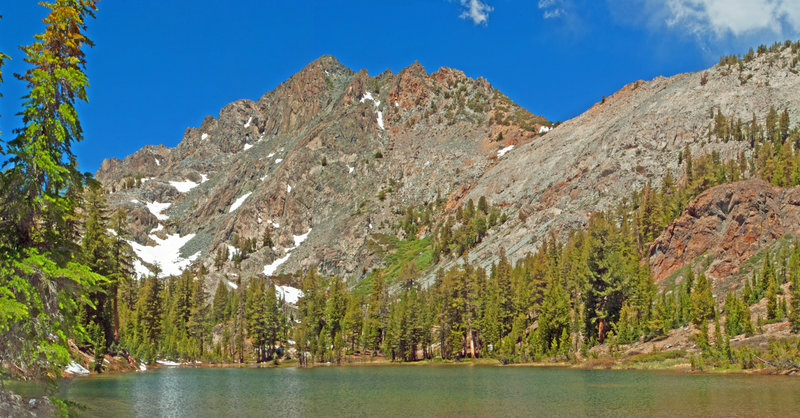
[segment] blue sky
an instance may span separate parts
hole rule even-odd
[[[90,103],[79,108],[86,139],[74,147],[82,170],[95,172],[104,157],[124,157],[146,144],[177,145],[187,127],[199,126],[205,115],[216,115],[225,104],[241,98],[257,99],[322,54],[332,54],[354,71],[365,67],[373,76],[388,68],[396,72],[417,60],[430,72],[444,66],[461,69],[470,77],[482,76],[522,106],[553,121],[573,118],[600,99],[632,81],[703,69],[717,62],[720,55],[745,52],[749,46],[800,37],[800,0],[379,0],[345,1],[196,0],[122,1],[100,0],[97,19],[89,22],[89,35],[97,45],[87,53]],[[25,87],[9,74],[26,70],[17,46],[30,43],[34,34],[42,31],[45,10],[33,0],[11,0],[0,6],[0,50],[11,55],[0,100],[0,129],[5,140],[20,123],[15,116]]]

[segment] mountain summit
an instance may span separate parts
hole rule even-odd
[[[763,120],[769,108],[786,109],[796,121],[800,115],[800,79],[791,66],[793,51],[788,48],[734,64],[722,63],[702,72],[631,83],[574,119],[556,126],[518,106],[484,79],[469,79],[460,71],[444,67],[430,74],[417,62],[395,74],[388,71],[376,76],[348,69],[331,56],[322,56],[257,101],[239,100],[224,107],[216,118],[207,116],[198,128],[188,128],[176,149],[149,145],[123,160],[105,160],[97,174],[109,193],[112,206],[128,210],[141,275],[158,268],[165,274],[175,274],[193,263],[202,263],[212,274],[230,278],[235,275],[276,274],[311,268],[356,280],[388,262],[386,256],[398,251],[397,240],[441,234],[441,229],[421,228],[410,238],[400,225],[424,216],[444,217],[481,198],[504,213],[505,224],[495,224],[467,251],[417,262],[430,283],[438,270],[466,261],[489,268],[503,253],[513,261],[538,248],[542,239],[552,234],[563,240],[571,230],[584,226],[594,212],[612,207],[646,185],[658,186],[665,174],[681,179],[680,153],[687,147],[693,155],[717,154],[725,161],[750,152],[746,142],[728,140],[711,134],[716,117]]]
[[[197,128],[188,128],[177,147],[147,146],[122,160],[106,159],[95,176],[104,183],[112,207],[126,209],[130,220],[139,275],[160,270],[162,275],[176,274],[193,263],[202,263],[214,274],[275,274],[313,266],[325,273],[358,278],[384,261],[370,244],[373,234],[395,234],[395,224],[406,208],[445,198],[454,208],[468,191],[513,148],[541,140],[552,124],[520,107],[482,78],[471,79],[458,70],[443,68],[430,74],[417,62],[395,74],[388,71],[376,76],[350,70],[330,56],[322,56],[256,101],[240,100],[226,105],[216,118],[208,115]]]

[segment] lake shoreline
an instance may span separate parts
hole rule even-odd
[[[495,358],[482,358],[459,360],[422,360],[411,362],[394,362],[379,356],[369,360],[344,360],[340,362],[318,362],[302,366],[294,359],[276,364],[271,362],[259,363],[231,363],[227,362],[215,363],[209,362],[147,365],[147,370],[117,370],[101,373],[108,374],[142,372],[166,368],[190,368],[211,369],[222,368],[233,369],[288,368],[308,369],[324,367],[488,367],[555,368],[587,370],[634,370],[668,372],[691,375],[706,375],[723,374],[773,376],[800,376],[798,370],[783,370],[767,367],[749,369],[712,367],[702,370],[692,369],[689,357],[679,357],[677,363],[663,364],[646,361],[638,362],[623,358],[617,359],[606,357],[590,358],[577,361],[549,361],[514,363],[505,364]],[[88,376],[95,376],[100,374],[93,373]]]
[[[74,379],[63,384],[56,396],[74,404],[88,407],[85,416],[160,416],[167,411],[188,416],[320,416],[525,416],[548,415],[571,416],[616,416],[622,411],[634,416],[673,415],[734,415],[756,410],[760,416],[790,416],[800,405],[797,396],[800,380],[755,376],[741,377],[732,375],[700,376],[669,372],[607,371],[586,371],[569,367],[502,367],[467,361],[451,363],[421,363],[404,365],[386,362],[367,362],[364,367],[349,362],[348,367],[316,367],[305,370],[295,368],[260,370],[244,368],[226,369],[215,367],[178,367],[135,375],[124,374]],[[781,399],[785,401],[764,405],[764,399]]]

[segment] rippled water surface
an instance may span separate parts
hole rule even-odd
[[[517,367],[390,367],[321,367],[310,369],[204,369],[178,368],[74,379],[63,385],[60,397],[88,406],[85,415],[94,416],[413,416],[565,416],[588,415],[613,416],[668,416],[683,415],[706,416],[798,416],[800,412],[800,378],[777,376],[693,375],[638,371],[605,371]]]

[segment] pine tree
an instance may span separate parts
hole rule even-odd
[[[774,279],[768,281],[766,294],[767,304],[767,321],[771,322],[775,321],[779,319],[779,314],[777,296],[777,285]]]
[[[325,310],[325,316],[324,320],[325,324],[324,331],[328,340],[333,343],[332,354],[333,358],[337,363],[341,361],[341,354],[343,341],[341,337],[344,316],[347,308],[347,298],[345,286],[343,281],[333,277],[330,284]]]
[[[244,332],[245,314],[244,293],[240,277],[237,281],[237,291],[236,296],[234,299],[234,306],[236,311],[235,330],[234,334],[235,346],[235,351],[237,355],[237,359],[239,363],[244,363],[244,341],[245,337]]]
[[[230,255],[229,250],[227,245],[223,245],[218,248],[217,253],[214,260],[214,265],[218,270],[222,268],[226,262],[230,259]]]
[[[212,303],[213,307],[213,319],[215,323],[221,323],[225,321],[229,318],[229,294],[226,284],[222,281],[220,281],[217,286]]]
[[[749,322],[749,311],[744,301],[740,300],[734,293],[730,293],[726,296],[725,303],[725,312],[726,316],[725,321],[725,328],[726,334],[730,337],[734,337],[745,332],[746,328],[745,322]]]
[[[84,334],[75,317],[81,295],[96,288],[105,279],[77,261],[78,224],[75,209],[83,189],[84,176],[79,172],[71,149],[72,143],[82,140],[82,131],[75,107],[76,102],[86,101],[87,78],[83,72],[85,61],[83,48],[93,44],[84,34],[86,28],[85,21],[96,9],[95,2],[88,0],[59,0],[54,3],[42,3],[50,12],[43,22],[47,25],[44,33],[36,36],[33,44],[22,47],[29,70],[16,77],[25,82],[29,92],[24,98],[21,114],[23,127],[14,131],[16,135],[6,146],[0,183],[0,332],[4,337],[0,343],[0,356],[6,364],[24,364],[24,374],[42,375],[68,362],[67,338]],[[8,57],[0,55],[0,62]]]
[[[360,296],[351,292],[348,297],[347,308],[344,318],[343,328],[351,347],[351,351],[356,351],[358,346],[360,346],[360,340],[363,328],[363,320],[364,316],[362,300]]]
[[[317,359],[321,361],[323,359],[327,345],[324,340],[326,336],[323,330],[325,327],[325,311],[326,303],[325,299],[326,285],[326,281],[317,271],[312,269],[301,280],[300,286],[304,296],[298,300],[298,313],[302,321],[296,329],[297,337],[295,338],[298,344],[298,349],[303,350],[307,350]]]
[[[257,356],[256,358],[259,363],[266,361],[267,355],[267,305],[264,290],[264,284],[263,279],[255,278],[250,281],[247,292],[246,303],[246,314],[248,326],[248,333]]]
[[[106,343],[105,336],[100,324],[96,322],[92,322],[88,324],[87,331],[92,342],[93,360],[93,370],[99,373],[102,372],[104,364],[104,359],[106,351]]]
[[[501,319],[500,296],[497,288],[489,284],[486,292],[484,292],[484,296],[480,302],[480,316],[479,327],[482,338],[487,347],[491,347],[496,350],[501,339],[504,335],[503,330],[503,325]]]
[[[84,217],[82,238],[80,244],[80,258],[83,264],[96,273],[112,279],[116,277],[112,256],[112,241],[108,232],[109,228],[106,203],[102,188],[98,182],[91,181],[87,184],[85,201],[83,205],[85,213]],[[109,280],[88,295],[90,303],[84,303],[84,326],[89,326],[91,322],[96,324],[103,334],[103,341],[114,341],[114,328],[112,306],[112,302],[109,298],[112,286],[117,286],[114,281]]]
[[[693,160],[690,149],[689,144],[686,144],[684,150],[683,155],[683,159],[686,165],[685,168],[686,184],[689,189],[691,189],[694,179],[693,174],[694,176]]]
[[[552,279],[548,285],[545,294],[538,319],[540,340],[543,345],[540,351],[544,352],[557,351],[561,334],[569,329],[569,296],[557,279]]]
[[[207,295],[204,285],[205,281],[203,276],[199,276],[194,280],[191,299],[191,306],[188,320],[186,326],[189,333],[195,340],[198,344],[197,349],[197,353],[198,357],[203,357],[205,353],[205,342],[207,338],[209,330],[208,317],[208,308],[206,304]]]
[[[711,353],[711,349],[709,337],[708,332],[708,324],[707,319],[704,319],[697,324],[696,324],[700,332],[697,338],[697,345],[701,352],[704,357],[710,357]]]
[[[76,203],[69,198],[70,191],[82,191],[83,176],[78,170],[71,148],[72,143],[82,140],[82,127],[77,117],[76,102],[86,101],[87,78],[82,70],[85,66],[85,56],[82,47],[94,45],[84,34],[86,16],[94,17],[95,2],[84,0],[59,0],[54,3],[43,4],[51,10],[44,22],[48,25],[44,34],[35,36],[37,41],[28,46],[21,47],[31,68],[17,78],[26,82],[30,92],[25,98],[21,114],[24,127],[17,130],[17,136],[9,142],[6,152],[10,157],[6,162],[11,167],[2,173],[4,186],[17,192],[3,196],[2,230],[6,236],[15,235],[14,244],[25,248],[34,247],[43,250],[57,250],[68,247],[74,236],[67,223]]]
[[[280,308],[280,302],[277,297],[276,290],[274,284],[270,284],[265,291],[265,322],[266,344],[267,351],[266,354],[266,360],[272,360],[277,364],[276,347],[283,342],[284,327],[286,322],[284,315]]]
[[[567,328],[564,328],[558,341],[558,354],[563,355],[568,360],[570,356],[569,354],[571,345],[570,340],[569,334]]]
[[[154,276],[145,279],[139,294],[139,299],[137,303],[136,324],[137,322],[137,340],[144,348],[145,353],[142,357],[150,359],[155,355],[158,342],[161,335],[161,321],[162,315],[161,292],[160,280]]]
[[[485,196],[481,196],[478,201],[477,208],[478,211],[484,215],[487,215],[489,207]]]
[[[383,273],[379,271],[373,274],[371,292],[368,300],[367,315],[364,325],[365,339],[365,349],[370,351],[374,354],[378,351],[383,342],[388,315],[388,293],[385,283]]]
[[[623,249],[617,241],[618,235],[614,226],[604,216],[600,215],[595,217],[590,221],[588,241],[588,275],[586,283],[588,287],[585,302],[585,309],[586,335],[589,339],[596,338],[602,343],[604,338],[612,323],[616,322],[624,300],[623,289],[623,278],[626,273],[625,256],[618,251]]]
[[[792,324],[792,330],[796,333],[800,333],[800,272],[795,271],[792,275],[793,278],[791,286],[791,298],[789,318]],[[797,244],[794,245],[797,249]]]
[[[635,314],[634,310],[627,302],[623,307],[621,311],[619,320],[614,325],[618,343],[627,344],[634,342],[638,339],[639,333],[635,323]]]
[[[119,288],[130,283],[133,269],[133,251],[127,240],[130,238],[130,232],[128,228],[127,213],[123,208],[114,213],[111,218],[110,223],[110,227],[114,232],[111,244],[111,260],[113,272],[110,276],[110,294],[113,305],[112,309],[114,333],[113,332],[115,342],[119,341],[120,331],[119,306]],[[133,306],[132,302],[127,306]]]
[[[714,301],[710,284],[706,278],[705,274],[702,273],[698,276],[696,285],[691,295],[692,321],[698,328],[704,321],[714,318]]]
[[[691,300],[692,290],[695,280],[694,273],[690,268],[683,282],[679,293],[678,308],[679,312],[678,317],[678,322],[676,326],[684,325],[692,321],[692,313]]]
[[[271,248],[274,246],[273,239],[272,241],[271,233],[269,229],[266,229],[263,235],[262,240],[262,247]]]

